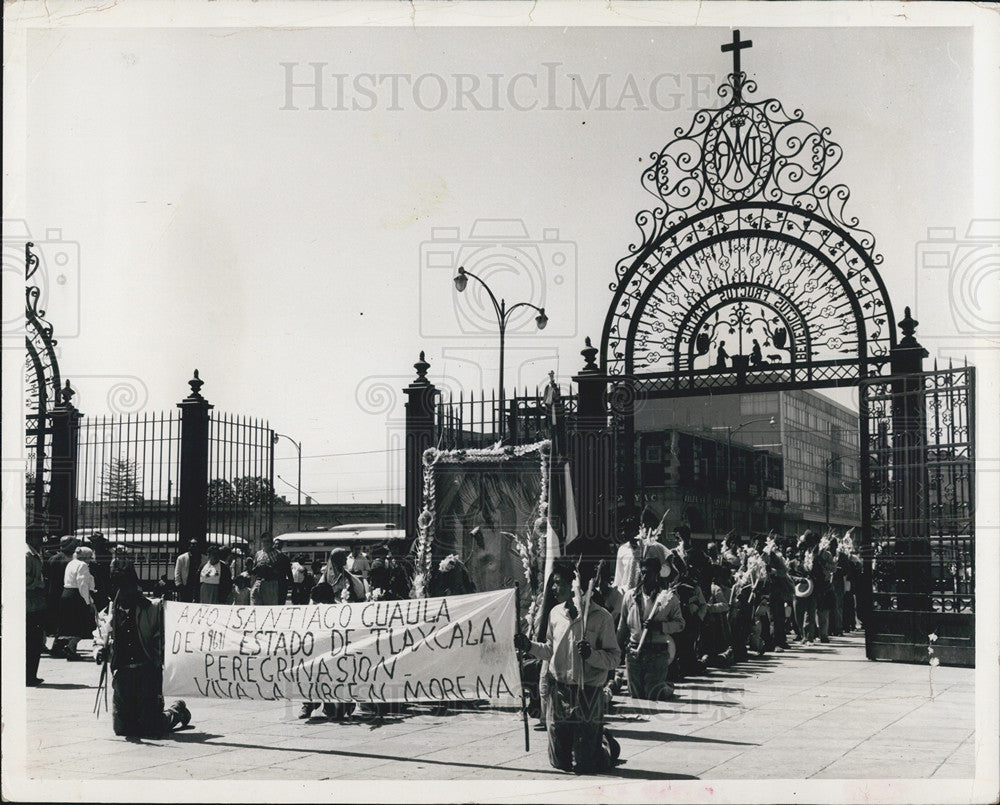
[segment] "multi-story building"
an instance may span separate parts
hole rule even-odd
[[[722,533],[734,526],[744,533],[775,529],[791,535],[807,528],[824,529],[827,523],[840,530],[860,524],[858,413],[815,391],[782,391],[644,402],[636,413],[637,475],[642,493],[686,517],[695,533]],[[669,449],[662,451],[672,462],[663,466],[663,478],[646,457],[655,458],[655,446],[666,438],[681,445],[690,442],[694,461],[688,474]]]
[[[718,436],[711,431],[699,432],[677,429],[637,432],[636,476],[646,502],[659,512],[669,508],[668,523],[685,522],[696,536],[714,536],[734,528],[745,534],[782,529],[785,500],[782,457],[778,452],[751,448]]]

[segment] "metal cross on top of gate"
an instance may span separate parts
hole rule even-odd
[[[749,48],[753,46],[752,40],[740,40],[740,29],[734,29],[732,42],[721,46],[721,52],[732,52],[733,56],[733,79],[735,95],[736,100],[740,98],[742,81],[741,76],[741,50]]]

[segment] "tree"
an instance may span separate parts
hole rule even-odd
[[[106,473],[103,480],[103,499],[108,502],[121,504],[141,501],[143,497],[139,485],[139,475],[137,467],[137,462],[122,458],[112,458],[106,466]]]
[[[279,500],[270,481],[261,476],[245,476],[235,480],[233,484],[237,501],[241,505],[252,507],[268,505]]]
[[[209,482],[208,487],[207,498],[208,506],[216,508],[227,508],[232,507],[236,504],[237,496],[233,483],[223,478],[215,478]]]

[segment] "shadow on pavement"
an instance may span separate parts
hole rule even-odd
[[[626,766],[618,766],[606,776],[612,776],[627,779],[658,780],[696,780],[701,778],[694,775],[660,772],[634,768],[629,768]]]
[[[501,768],[505,770],[520,771],[535,774],[551,774],[565,776],[565,772],[555,769],[542,769],[522,768],[506,765],[501,766],[454,761],[444,761],[431,759],[424,757],[411,757],[381,754],[370,752],[357,752],[329,749],[317,749],[313,747],[277,746],[262,744],[251,744],[223,741],[212,741],[211,746],[244,749],[263,749],[278,752],[304,753],[326,755],[333,757],[350,757],[364,759],[376,759],[388,761],[409,762],[446,767],[455,767],[491,770]],[[204,733],[175,733],[167,737],[184,742],[204,742],[221,736]]]
[[[195,732],[192,728],[186,731],[174,731],[156,740],[171,740],[182,743],[203,743],[218,738],[225,737],[222,735],[205,732]]]
[[[97,685],[91,685],[72,683],[43,683],[37,687],[44,689],[59,690],[73,690],[96,689]]]
[[[714,744],[748,746],[759,746],[759,743],[734,741],[701,737],[693,735],[678,734],[666,732],[643,731],[623,729],[616,727],[611,732],[615,738],[625,738],[633,740],[648,741],[652,740],[666,742],[710,743]]]
[[[680,691],[678,696],[672,703],[679,706],[690,705],[721,706],[736,706],[740,702],[722,699],[703,699],[689,698],[683,695],[683,689],[679,689]]]

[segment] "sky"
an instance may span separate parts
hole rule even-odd
[[[732,37],[728,27],[705,25],[695,28],[330,28],[306,30],[162,28],[45,29],[28,32],[23,220],[43,255],[70,253],[62,284],[47,287],[49,318],[57,330],[62,373],[78,389],[77,405],[86,415],[174,409],[196,367],[215,410],[258,417],[303,444],[303,492],[322,502],[403,502],[402,455],[391,451],[401,434],[404,396],[418,353],[425,349],[433,382],[456,391],[496,386],[497,333],[479,297],[455,294],[451,279],[459,261],[486,260],[474,234],[490,233],[493,289],[509,301],[544,304],[550,323],[543,333],[527,318],[508,333],[507,388],[542,385],[551,369],[564,387],[582,366],[583,337],[600,338],[616,264],[639,235],[633,217],[657,202],[639,184],[642,170],[698,108],[720,104],[715,91],[732,62],[719,48]],[[920,263],[929,228],[965,229],[974,214],[972,33],[966,28],[768,28],[743,25],[743,67],[759,85],[755,98],[775,97],[829,133],[845,152],[834,177],[852,190],[847,210],[874,234],[897,319],[909,303],[934,354],[960,356],[966,344],[944,271]],[[284,439],[277,448],[277,492],[294,497],[295,451]],[[851,405],[853,391],[835,397]]]

